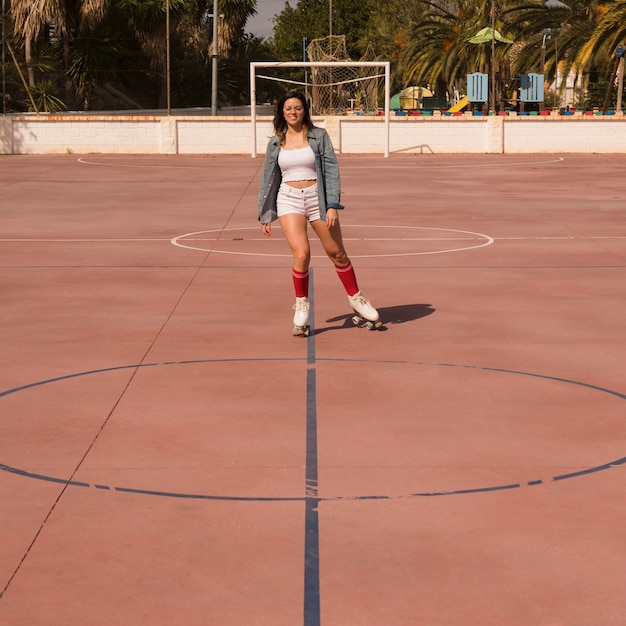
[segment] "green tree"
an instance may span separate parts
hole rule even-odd
[[[314,39],[329,36],[332,24],[332,35],[345,35],[347,49],[352,59],[357,60],[365,54],[369,43],[365,35],[373,9],[378,3],[374,0],[336,0],[332,3],[328,0],[299,0],[294,9],[289,5],[277,16],[272,39],[272,47],[275,55],[281,60],[298,61],[303,59],[302,46],[304,38],[309,42]],[[332,17],[330,10],[332,4]]]
[[[361,48],[370,45],[379,59],[391,61],[391,88],[394,94],[406,86],[404,76],[405,68],[404,64],[405,58],[404,52],[411,39],[411,33],[414,27],[421,22],[424,6],[417,2],[406,2],[406,0],[390,0],[386,2],[378,2],[372,9],[366,28],[361,37]]]

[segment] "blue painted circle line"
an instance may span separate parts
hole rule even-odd
[[[0,470],[27,478],[70,486],[151,496],[197,500],[257,502],[304,502],[310,499],[305,495],[289,497],[236,496],[152,490],[77,481],[37,473],[0,463]],[[328,358],[318,358],[317,362],[336,362],[452,368],[505,374],[537,379],[581,387],[626,400],[626,394],[602,387],[574,380],[528,372],[500,368],[403,360],[379,360]],[[148,363],[113,367],[86,371],[36,382],[0,392],[0,398],[38,387],[67,380],[121,370],[135,370],[152,367],[229,363],[283,361],[306,362],[305,358],[255,358],[243,359],[231,358],[229,359],[207,359]],[[359,495],[327,497],[316,497],[318,501],[396,500],[400,499],[471,494],[508,490],[528,486],[544,484],[544,480],[536,479],[521,483],[513,483],[440,491],[424,491],[392,496],[381,494]],[[621,466],[626,464],[626,456],[609,462],[572,472],[551,477],[550,482],[556,482],[580,477]]]

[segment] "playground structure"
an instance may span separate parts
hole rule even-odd
[[[463,96],[455,103],[449,107],[442,106],[441,99],[425,97],[411,101],[401,95],[410,90],[425,89],[414,87],[403,90],[396,101],[400,105],[392,108],[397,110],[434,108],[443,109],[449,113],[456,113],[461,112],[468,107],[482,108],[487,104],[489,97],[488,74],[477,72],[467,75],[467,94]],[[521,75],[520,80],[519,98],[515,99],[519,104],[520,111],[523,112],[527,104],[542,104],[544,99],[544,76],[535,73]],[[426,89],[431,97],[433,93]],[[436,104],[430,108],[429,104]]]
[[[513,90],[513,95],[503,101],[509,105],[501,107],[500,113],[516,110],[523,115],[528,107],[539,112],[544,112],[546,89],[545,77],[543,73],[527,73],[519,76],[519,87]],[[488,108],[495,113],[494,103],[489,103],[490,96],[489,77],[487,73],[476,72],[467,75],[467,93],[445,110],[449,113],[458,113],[468,108],[477,112]],[[622,114],[622,104],[624,65],[626,54],[626,47],[622,43],[616,47],[606,94],[602,107],[597,106],[593,112],[602,112],[602,114]],[[580,97],[582,91],[576,84],[580,78],[574,72],[561,76],[558,69],[553,84],[548,87],[553,98],[550,112],[562,112],[567,115],[577,110],[574,102],[577,90]],[[391,106],[397,111],[415,107],[404,107],[400,98],[398,107]],[[616,90],[616,102],[613,111],[610,105],[611,97]],[[429,108],[420,101],[420,108]],[[444,109],[439,105],[433,108]],[[491,90],[495,89],[492,83]]]

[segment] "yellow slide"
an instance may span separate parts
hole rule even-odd
[[[450,108],[447,110],[450,112],[456,112],[460,111],[468,105],[469,103],[467,96],[465,96]]]

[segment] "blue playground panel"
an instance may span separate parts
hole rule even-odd
[[[487,74],[477,72],[467,75],[467,98],[470,103],[483,103],[488,101],[488,78]]]
[[[544,77],[542,74],[532,73],[520,75],[520,98],[522,102],[531,103],[543,102],[544,98]]]

